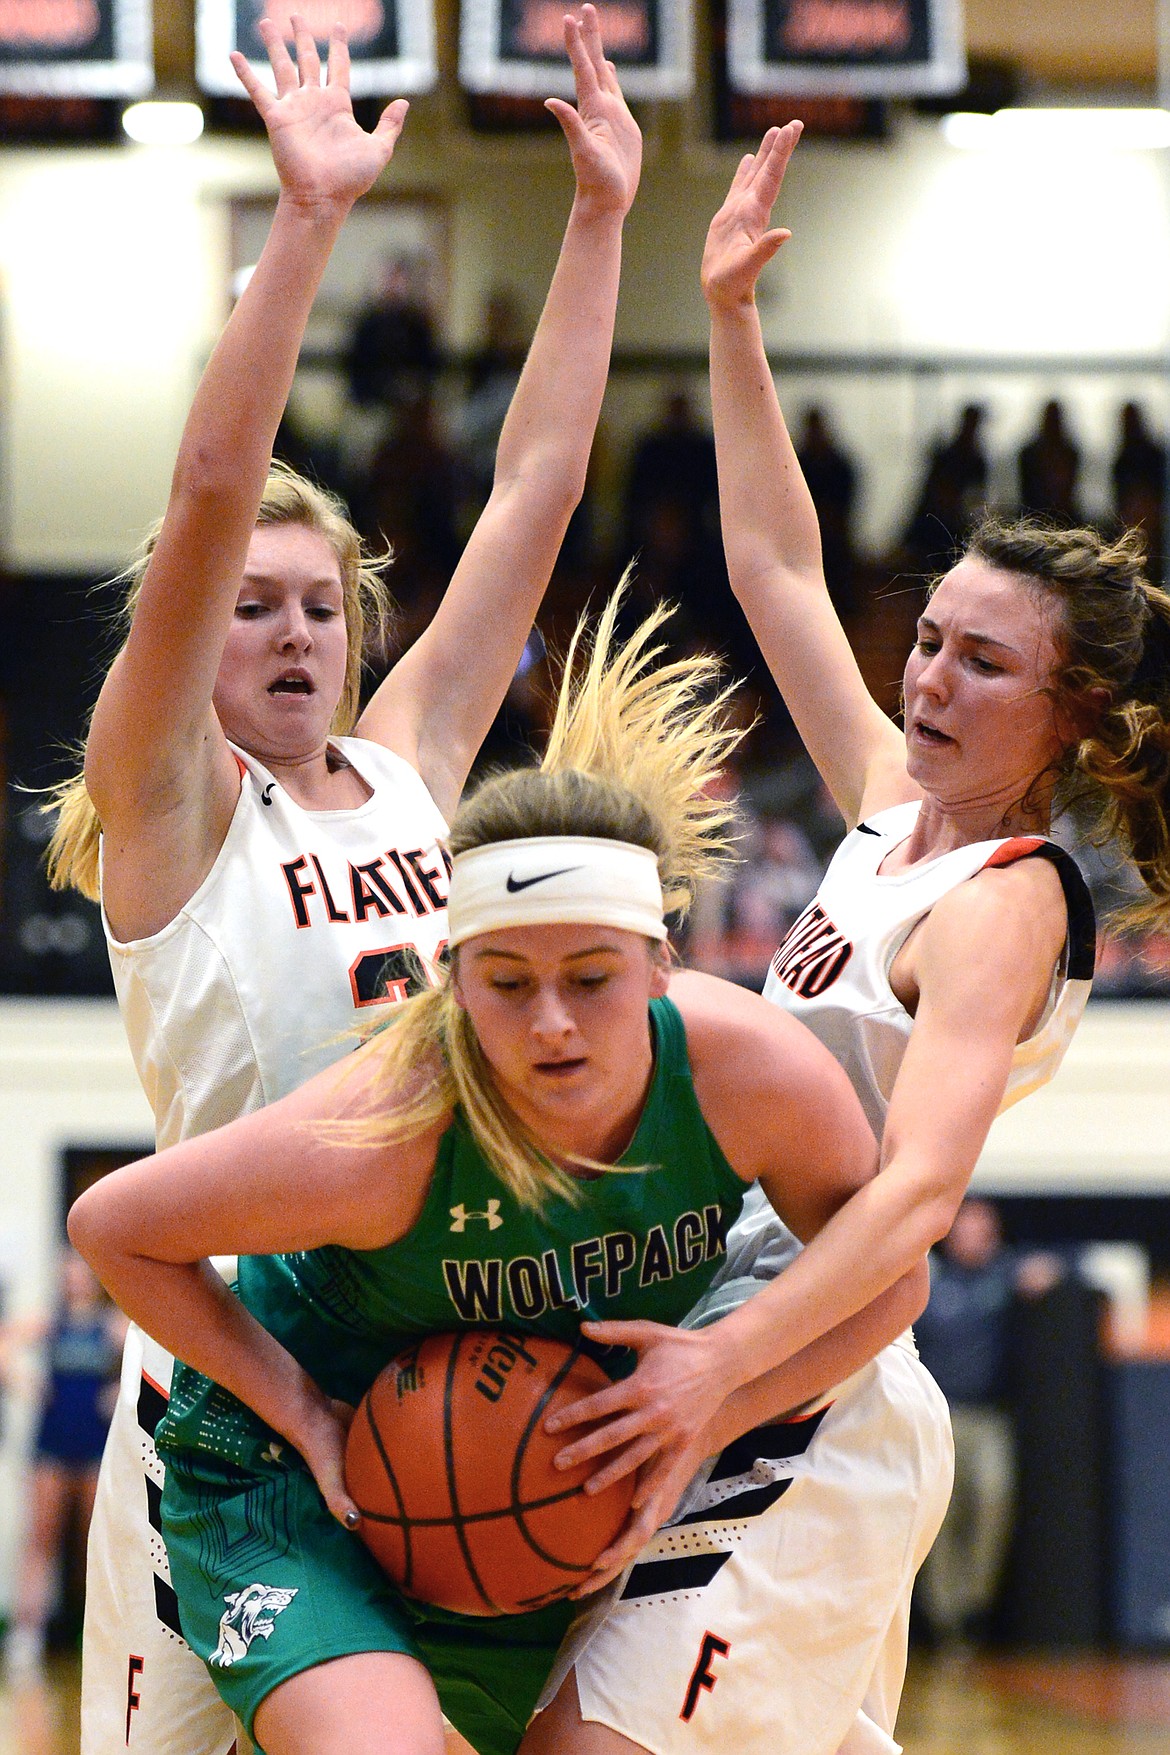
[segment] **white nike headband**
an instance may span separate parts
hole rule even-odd
[[[616,840],[582,836],[544,836],[491,843],[455,855],[448,904],[448,941],[451,949],[480,934],[509,927],[553,923],[590,924],[618,928],[660,940],[667,938],[657,857],[652,850]]]

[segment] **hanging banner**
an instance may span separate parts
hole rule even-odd
[[[154,79],[149,0],[0,0],[0,92],[32,96],[139,97],[151,89]]]
[[[961,0],[728,0],[728,74],[732,88],[748,93],[880,97],[944,94],[960,90],[967,80]]]
[[[565,0],[462,0],[460,47],[460,80],[468,91],[522,97],[573,96],[573,80],[564,46]],[[679,98],[688,95],[693,85],[692,0],[596,0],[606,56],[615,63],[624,93],[630,99]]]
[[[272,85],[267,53],[256,28],[263,17],[277,22],[288,42],[292,42],[291,14],[303,16],[323,53],[333,24],[340,20],[347,28],[351,62],[350,90],[355,97],[389,97],[431,90],[437,77],[432,0],[196,0],[196,78],[201,90],[216,96],[242,97],[243,91],[229,61],[230,52],[238,48]]]

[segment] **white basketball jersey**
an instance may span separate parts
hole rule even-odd
[[[239,800],[214,867],[187,904],[165,928],[147,938],[120,944],[105,925],[115,987],[137,1070],[155,1115],[159,1148],[214,1128],[283,1096],[357,1044],[353,1032],[371,1008],[401,999],[424,976],[419,957],[433,964],[445,946],[448,866],[439,840],[447,826],[418,773],[406,761],[367,739],[340,738],[333,744],[371,789],[372,797],[355,808],[317,812],[302,810],[257,759],[236,749],[242,780]]]
[[[878,1138],[914,1021],[889,986],[892,960],[916,923],[949,891],[988,866],[1006,865],[1028,857],[1046,857],[1057,867],[1068,911],[1068,934],[1043,1017],[1032,1037],[1017,1045],[1001,1111],[1053,1077],[1084,1008],[1093,975],[1096,927],[1087,886],[1069,855],[1042,837],[1019,837],[975,843],[885,876],[878,872],[883,859],[911,833],[920,806],[915,801],[883,811],[857,827],[839,846],[817,893],[776,951],[763,993],[809,1027],[846,1070]]]

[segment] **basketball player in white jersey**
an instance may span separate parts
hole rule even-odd
[[[337,504],[287,471],[270,472],[271,451],[315,290],[348,210],[388,164],[407,106],[393,102],[371,135],[353,121],[344,31],[334,29],[324,85],[313,38],[295,16],[296,59],[268,20],[260,24],[277,83],[272,96],[239,55],[233,62],[267,127],[282,187],[272,230],[259,263],[203,375],[184,433],[166,515],[141,565],[128,637],[101,690],[86,751],[85,782],[65,789],[53,855],[56,880],[96,888],[99,817],[101,896],[115,979],[137,1066],[157,1116],[159,1146],[199,1133],[279,1097],[345,1051],[368,1009],[400,998],[445,944],[446,861],[437,841],[515,669],[583,483],[608,368],[624,220],[638,183],[641,140],[603,53],[594,8],[565,23],[579,109],[549,100],[570,144],[577,190],[552,288],[500,441],[494,489],[434,621],[357,718],[364,600],[377,582]],[[138,1748],[152,1755],[226,1755],[235,1741],[234,1722],[180,1636],[157,1518],[162,1471],[151,1438],[169,1388],[170,1358],[138,1335],[129,1349],[91,1537],[82,1711],[83,1755]]]
[[[1146,581],[1135,535],[1108,544],[1094,531],[987,523],[930,596],[905,673],[905,732],[891,724],[869,696],[824,586],[816,517],[777,403],[754,301],[756,276],[789,234],[766,228],[801,125],[790,124],[745,158],[709,234],[702,275],[711,313],[711,374],[723,526],[730,576],[788,706],[850,829],[816,896],[777,952],[764,993],[806,1023],[844,1065],[882,1143],[882,1170],[756,1300],[795,1351],[871,1298],[948,1231],[995,1113],[1052,1077],[1084,1007],[1093,970],[1094,926],[1088,891],[1071,860],[1046,837],[1059,783],[1072,780],[1131,848],[1158,917],[1170,913],[1170,597]],[[708,1464],[669,1525],[639,1554],[615,1605],[600,1603],[564,1654],[523,1755],[615,1755],[735,1750],[771,1755],[892,1755],[912,1578],[935,1532],[950,1489],[940,1403],[908,1346],[894,1345],[833,1393],[809,1437],[778,1445],[770,1428]],[[615,1475],[664,1427],[703,1356],[704,1340],[619,1323],[591,1329],[594,1339],[638,1345],[642,1391],[608,1389],[559,1422],[631,1410],[609,1433],[573,1443],[565,1458],[596,1455],[622,1437],[635,1443]],[[701,1421],[641,1492],[643,1532],[668,1512],[702,1447]],[[741,1273],[770,1232],[759,1216],[740,1241]],[[628,1538],[601,1560],[600,1578],[631,1556]]]

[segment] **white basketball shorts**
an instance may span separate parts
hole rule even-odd
[[[203,1665],[182,1638],[168,1561],[159,1528],[159,1507],[164,1471],[152,1437],[169,1395],[173,1358],[133,1325],[127,1337],[118,1400],[104,1451],[88,1545],[81,1704],[80,1755],[126,1755],[127,1749],[146,1755],[229,1755],[237,1741],[236,1721],[218,1695]]]
[[[907,1341],[893,1344],[846,1383],[828,1406],[804,1420],[761,1427],[732,1445],[710,1464],[705,1485],[687,1494],[679,1520],[661,1530],[622,1579],[571,1629],[540,1702],[546,1706],[574,1667],[583,1718],[604,1724],[656,1755],[889,1755],[898,1748],[892,1736],[904,1676],[911,1585],[940,1525],[952,1486],[953,1452],[946,1402]]]

